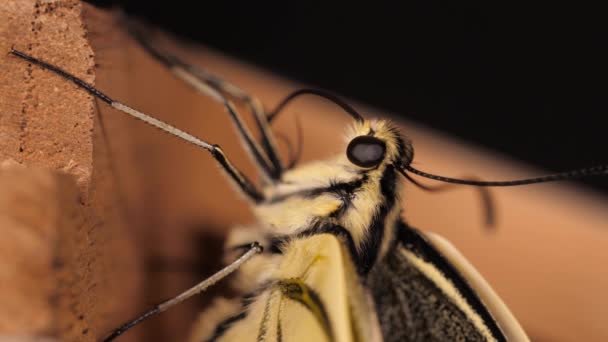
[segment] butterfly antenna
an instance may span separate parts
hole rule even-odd
[[[249,250],[232,263],[198,284],[185,291],[173,298],[159,304],[155,306],[151,309],[141,314],[119,327],[103,340],[103,342],[110,342],[138,324],[157,314],[161,313],[178,304],[204,291],[208,288],[234,272],[243,264],[253,257],[254,255],[262,252],[263,248],[259,243],[255,242],[250,245]]]
[[[533,178],[505,181],[486,181],[467,179],[459,179],[436,175],[419,170],[409,165],[403,165],[402,168],[416,175],[442,182],[447,183],[485,187],[498,187],[517,186],[567,180],[575,179],[593,176],[604,175],[608,175],[608,165],[603,165],[592,167],[584,168]]]

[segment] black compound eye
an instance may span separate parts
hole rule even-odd
[[[371,136],[359,136],[350,141],[347,150],[347,158],[354,164],[361,167],[367,168],[375,166],[381,163],[384,158],[386,148],[385,143],[381,140]]]

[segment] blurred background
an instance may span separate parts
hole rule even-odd
[[[144,1],[94,0],[93,4],[108,7],[123,7],[129,14],[141,17],[167,30],[294,80],[325,89],[438,129],[549,171],[558,171],[608,162],[605,146],[605,127],[602,118],[608,111],[605,91],[600,87],[608,77],[604,47],[607,30],[602,10],[589,4],[577,6],[552,2],[516,3],[461,2],[457,4],[434,1],[378,2],[361,4],[332,2],[307,2],[287,5],[283,3],[261,5],[251,1],[208,2],[202,5],[185,1],[157,2]],[[598,190],[608,192],[608,179],[593,178],[583,182]]]
[[[602,117],[607,113],[602,86],[606,78],[605,30],[601,8],[553,4],[443,4],[431,1],[409,1],[400,5],[337,3],[261,6],[254,2],[205,2],[195,7],[185,1],[153,2],[126,1],[93,1],[104,8],[121,7],[175,35],[157,34],[159,46],[240,86],[271,107],[297,86],[322,87],[345,97],[366,116],[399,115],[398,125],[416,144],[416,167],[448,176],[476,175],[488,179],[514,179],[608,162]],[[220,267],[223,239],[233,226],[256,222],[249,206],[232,188],[206,153],[121,114],[99,101],[94,103],[66,81],[2,53],[0,60],[2,82],[10,108],[1,111],[19,119],[0,122],[14,133],[9,157],[28,165],[66,171],[75,159],[91,178],[87,180],[77,168],[68,171],[84,181],[78,210],[84,221],[52,202],[42,201],[78,222],[50,221],[48,229],[57,227],[66,241],[40,240],[68,260],[57,264],[54,253],[48,280],[65,292],[63,313],[48,321],[61,327],[44,330],[94,341],[136,313],[191,286]],[[498,222],[494,230],[485,229],[478,196],[470,187],[458,187],[452,192],[429,194],[406,183],[402,196],[403,216],[412,226],[444,236],[469,259],[503,299],[534,341],[608,341],[608,271],[608,225],[607,176],[586,180],[586,187],[570,182],[492,190]],[[14,45],[85,77],[114,98],[222,146],[235,165],[253,179],[258,179],[222,107],[174,77],[130,39],[116,14],[74,1],[0,1],[12,14],[0,22],[0,44],[5,51]],[[323,158],[333,153],[344,153],[341,132],[349,120],[337,107],[316,99],[299,100],[272,127],[294,141],[294,116],[302,123],[303,161]],[[220,284],[207,293],[145,323],[126,335],[127,340],[164,341],[185,340],[199,311],[227,286]],[[26,265],[35,264],[44,253],[34,247]],[[34,218],[41,213],[6,196]],[[24,274],[39,274],[20,266]],[[16,286],[20,299],[27,292]],[[52,308],[58,303],[44,299]],[[40,224],[31,224],[36,233]]]
[[[400,115],[403,132],[415,141],[416,163],[421,169],[452,176],[472,174],[488,179],[513,179],[607,162],[601,116],[606,106],[598,86],[605,77],[600,48],[602,33],[594,16],[600,9],[485,5],[441,5],[426,1],[394,5],[316,4],[265,7],[243,2],[205,4],[200,8],[178,1],[168,3],[96,1],[97,5],[125,7],[131,15],[140,16],[172,33],[200,44],[188,45],[170,36],[159,34],[159,43],[183,59],[209,69],[256,95],[270,107],[297,86],[321,87],[344,96],[367,116]],[[602,271],[608,261],[608,214],[605,197],[569,183],[493,190],[498,218],[495,231],[484,229],[477,194],[470,188],[430,195],[407,184],[403,195],[404,217],[415,227],[439,233],[453,243],[489,281],[535,341],[608,341],[605,319],[608,315],[608,273]],[[158,261],[190,261],[181,271],[176,263],[150,269],[142,295],[142,307],[147,307],[186,288],[219,267],[220,243],[230,227],[255,221],[250,209],[230,188],[212,160],[197,150],[117,113],[106,106],[98,106],[106,127],[129,226],[135,230],[144,258],[158,257]],[[124,36],[120,26],[110,20],[92,20],[101,11],[90,11],[87,22],[97,65],[96,85],[128,104],[221,145],[244,174],[257,177],[220,106],[179,81]],[[293,138],[293,115],[302,114],[304,162],[341,152],[341,133],[348,120],[338,108],[320,100],[299,100],[272,128]],[[197,313],[211,296],[204,296],[138,328],[148,341],[184,340]],[[608,190],[606,178],[597,177],[584,183],[600,191]]]

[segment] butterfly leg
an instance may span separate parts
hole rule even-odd
[[[224,251],[225,258],[224,261],[226,264],[232,262],[250,246],[252,241],[258,241],[265,251],[253,260],[242,267],[239,270],[231,280],[230,285],[232,289],[242,294],[250,293],[258,288],[265,286],[271,279],[273,272],[280,265],[283,255],[273,250],[273,246],[266,232],[259,225],[239,226],[231,229],[226,241]]]
[[[115,330],[102,341],[107,342],[112,341],[136,325],[157,314],[161,313],[178,304],[204,291],[211,286],[215,284],[235,271],[257,254],[261,253],[263,249],[257,242],[251,243],[251,245],[249,250],[236,260],[211,276],[196,285],[174,297],[153,307],[153,308],[139,315],[135,318],[125,323]]]
[[[280,179],[284,168],[283,163],[279,155],[275,139],[269,124],[268,118],[260,101],[235,85],[197,66],[185,62],[173,55],[161,50],[152,43],[140,29],[130,24],[130,33],[149,54],[165,66],[176,76],[204,95],[208,96],[223,105],[236,127],[237,131],[243,140],[251,158],[261,170],[266,179],[272,181]],[[254,139],[233,103],[229,100],[227,96],[234,98],[246,104],[254,116],[255,122],[261,135],[261,145]]]
[[[496,215],[495,204],[490,190],[486,187],[477,187],[476,189],[478,192],[482,209],[484,214],[484,221],[487,228],[494,228],[496,221]],[[429,192],[439,192],[451,190],[459,187],[459,184],[448,183],[444,183],[437,185],[431,186],[421,183],[406,173],[403,175],[413,184],[423,190]],[[481,181],[477,176],[465,176],[461,179],[473,181]]]
[[[281,255],[271,251],[271,244],[266,233],[260,226],[253,226],[239,226],[231,229],[225,244],[225,262],[229,263],[236,259],[239,255],[251,245],[251,241],[259,241],[264,248],[264,252],[249,262],[241,266],[229,283],[231,290],[237,292],[240,296],[230,299],[222,297],[214,299],[211,305],[199,315],[193,327],[190,342],[214,341],[224,335],[230,327],[246,317],[249,305],[255,300],[267,295],[268,286],[272,283],[272,273],[280,263]]]
[[[264,198],[263,194],[231,163],[219,145],[211,144],[175,127],[128,106],[111,98],[91,85],[58,67],[54,66],[20,51],[11,48],[11,54],[12,54],[25,60],[57,74],[74,83],[94,96],[105,102],[114,108],[123,112],[148,124],[206,150],[211,154],[230,178],[236,183],[243,194],[256,203],[262,201]]]

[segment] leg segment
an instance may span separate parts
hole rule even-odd
[[[183,292],[175,297],[157,305],[153,308],[145,312],[134,319],[127,322],[114,331],[102,341],[108,342],[113,340],[131,328],[156,314],[161,313],[189,298],[200,293],[235,271],[243,264],[255,255],[262,252],[262,248],[259,244],[254,242],[249,250],[239,258],[232,263],[208,278],[191,288]]]
[[[206,150],[213,156],[223,169],[238,186],[247,197],[254,202],[259,202],[264,199],[262,193],[258,191],[252,183],[235,167],[230,162],[222,150],[218,145],[213,145],[175,127],[130,107],[124,104],[114,100],[96,88],[71,74],[55,66],[33,57],[15,49],[11,49],[11,54],[33,63],[53,72],[71,81],[91,94],[117,109],[148,124]]]
[[[270,128],[267,116],[259,100],[251,96],[233,84],[199,67],[187,63],[172,55],[160,50],[152,44],[142,32],[131,24],[130,29],[131,34],[148,53],[167,67],[171,72],[198,91],[222,104],[230,116],[244,142],[253,160],[263,172],[267,180],[279,180],[283,171],[283,166],[276,145],[275,139]],[[257,143],[245,125],[241,117],[232,102],[227,99],[225,94],[245,103],[254,115],[257,126],[261,134],[261,145]]]

